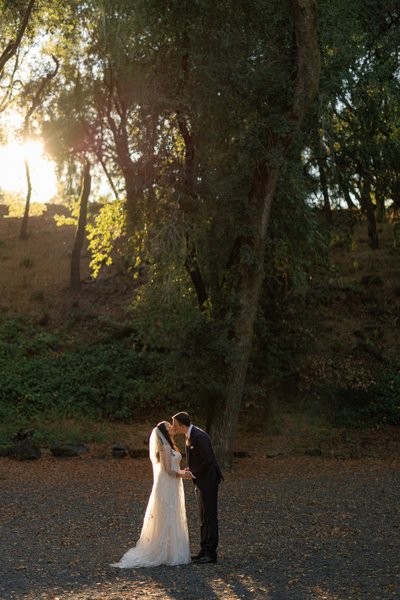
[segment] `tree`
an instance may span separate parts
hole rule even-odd
[[[30,120],[35,111],[40,105],[45,89],[50,82],[57,74],[59,67],[59,60],[53,55],[53,60],[55,64],[55,69],[47,74],[40,83],[35,92],[32,99],[31,104],[24,118],[23,135],[23,140],[26,144],[30,137]],[[22,220],[20,232],[20,239],[26,239],[28,236],[28,223],[32,188],[31,183],[29,160],[25,157],[24,162],[27,185],[27,193],[24,214]]]
[[[0,77],[1,77],[3,70],[7,63],[9,61],[14,57],[17,52],[30,19],[35,0],[29,0],[25,10],[22,11],[22,15],[18,29],[15,33],[15,39],[10,39],[0,56]]]
[[[0,43],[4,48],[0,58],[0,79],[4,93],[0,100],[0,114],[12,103],[14,95],[14,89],[17,84],[16,78],[21,64],[20,54],[23,46],[24,36],[27,37],[28,29],[28,25],[35,24],[35,19],[33,19],[35,0],[31,0],[26,4],[15,3],[4,0],[0,6],[2,23],[2,27],[0,35]],[[30,28],[27,44],[35,34],[35,26]]]
[[[379,246],[376,217],[383,218],[385,206],[393,195],[387,174],[392,169],[398,118],[396,100],[399,85],[397,71],[399,14],[397,1],[387,3],[383,11],[375,0],[367,2],[354,2],[351,7],[339,1],[333,9],[326,3],[321,12],[326,8],[327,14],[345,25],[339,30],[329,26],[329,18],[322,21],[321,33],[323,69],[319,97],[319,112],[314,116],[315,128],[319,132],[323,145],[322,154],[315,140],[310,164],[318,167],[321,175],[320,188],[326,205],[328,195],[340,205],[344,199],[349,208],[353,210],[359,207],[366,218],[370,245],[375,248]],[[394,182],[397,177],[393,176],[389,179]],[[325,159],[321,165],[321,153]]]
[[[71,264],[70,285],[73,290],[79,290],[81,286],[80,264],[81,254],[85,238],[88,203],[90,193],[91,183],[90,164],[88,160],[86,160],[84,166],[81,193],[79,201],[79,213],[77,226],[71,258]]]
[[[251,351],[255,319],[261,291],[267,231],[270,213],[280,174],[280,168],[271,161],[263,160],[256,163],[249,195],[249,215],[247,219],[248,235],[236,238],[230,263],[230,271],[235,272],[233,290],[237,298],[237,304],[232,321],[231,337],[233,350],[233,360],[228,371],[225,400],[217,404],[212,423],[212,431],[215,435],[217,452],[223,464],[231,464],[242,395]],[[296,130],[300,125],[307,109],[315,98],[318,89],[320,65],[317,39],[314,2],[293,1],[292,10],[295,41],[295,67],[296,77],[293,88],[293,98],[291,107],[287,114],[283,115],[291,126],[289,132],[280,139],[272,138],[268,150],[272,153],[277,152],[286,152],[293,139]],[[248,255],[250,250],[253,263],[249,266]]]

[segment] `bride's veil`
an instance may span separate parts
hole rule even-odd
[[[158,427],[155,427],[152,431],[149,441],[149,456],[153,466],[161,462],[161,453],[165,454],[166,446],[169,450],[170,445],[167,440]]]

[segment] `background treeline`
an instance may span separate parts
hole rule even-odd
[[[38,331],[18,320],[2,320],[0,399],[4,417],[25,419],[39,413],[87,414],[95,418],[134,418],[151,409],[185,406],[206,418],[211,431],[218,432],[217,452],[229,462],[241,407],[263,421],[270,421],[284,401],[301,402],[300,410],[313,408],[350,425],[368,421],[397,423],[400,415],[395,335],[381,348],[385,329],[396,327],[397,294],[387,295],[385,269],[372,281],[339,281],[331,258],[335,247],[353,249],[363,229],[371,248],[380,253],[381,232],[391,257],[397,256],[400,232],[399,2],[325,0],[284,3],[276,1],[216,2],[127,0],[71,2],[55,7],[51,1],[2,2],[1,122],[4,141],[11,132],[10,110],[20,114],[17,136],[42,138],[59,171],[60,193],[56,202],[71,202],[76,234],[71,257],[70,287],[80,294],[80,253],[88,242],[94,275],[104,272],[115,259],[137,284],[128,301],[131,310],[113,324],[94,319],[89,342],[85,323]],[[318,318],[324,320],[329,309],[340,320],[336,295],[345,296],[350,313],[358,306],[358,319],[364,323],[356,343],[325,352]],[[29,236],[29,165],[21,239]],[[109,196],[99,193],[99,180],[108,181]]]

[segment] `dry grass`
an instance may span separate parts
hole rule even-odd
[[[43,215],[31,217],[29,224],[29,236],[27,240],[19,240],[21,219],[10,217],[0,216],[0,311],[23,315],[36,322],[60,326],[74,313],[79,312],[81,317],[93,314],[118,318],[124,316],[124,310],[132,294],[133,285],[125,280],[121,286],[114,266],[101,273],[96,283],[90,283],[90,254],[86,251],[82,252],[81,269],[82,290],[78,293],[72,293],[69,288],[70,262],[76,227],[72,225],[57,226],[53,215],[61,212],[62,208],[49,204]]]

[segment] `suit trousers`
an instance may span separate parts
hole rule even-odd
[[[217,553],[218,539],[218,520],[217,511],[218,489],[218,484],[202,492],[196,485],[195,487],[195,492],[201,526],[201,550],[202,554],[215,558]]]

